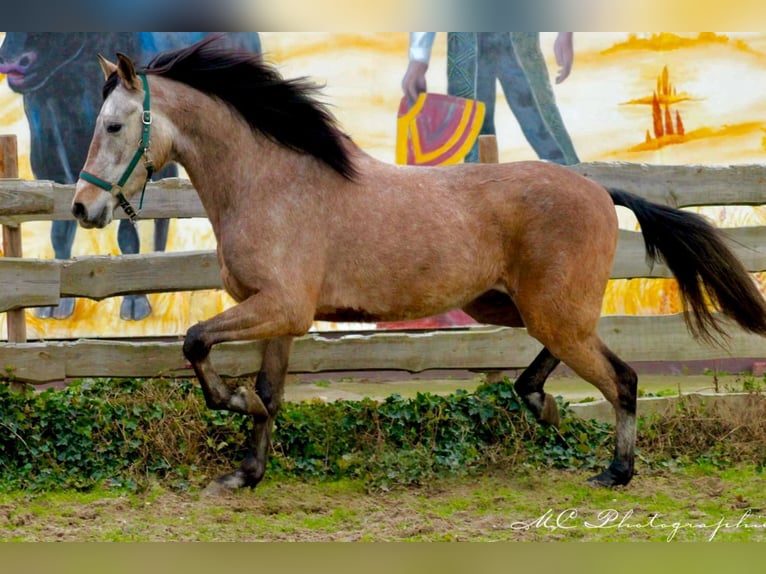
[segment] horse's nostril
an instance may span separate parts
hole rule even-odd
[[[74,202],[72,209],[72,213],[75,218],[80,219],[84,218],[86,214],[86,209],[83,204],[79,202]]]

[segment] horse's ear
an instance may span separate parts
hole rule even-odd
[[[117,71],[118,76],[125,87],[131,90],[140,88],[139,82],[134,65],[131,59],[122,53],[117,53],[118,60]]]
[[[117,71],[117,65],[113,63],[108,60],[102,55],[98,53],[97,57],[102,70],[104,74],[104,80],[106,81],[111,75]]]

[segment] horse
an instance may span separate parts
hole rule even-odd
[[[618,232],[615,205],[633,210],[641,226],[649,259],[663,259],[677,278],[684,297],[687,324],[695,337],[718,340],[728,328],[707,304],[709,300],[743,329],[766,336],[766,302],[718,229],[699,215],[652,203],[628,192],[604,187],[559,165],[538,161],[434,167],[397,166],[377,160],[356,145],[318,98],[318,87],[307,78],[284,79],[275,68],[251,53],[224,49],[211,38],[186,49],[161,54],[138,72],[131,58],[118,53],[116,63],[102,59],[105,98],[72,203],[72,213],[83,227],[103,227],[111,221],[120,193],[127,202],[145,185],[147,170],[135,157],[141,155],[142,118],[151,117],[151,157],[158,166],[174,160],[186,168],[214,229],[223,284],[236,305],[187,329],[182,350],[199,380],[207,406],[250,415],[252,423],[247,454],[240,467],[212,481],[208,488],[223,491],[258,484],[264,475],[274,418],[280,410],[292,339],[307,333],[314,320],[400,321],[426,317],[459,307],[480,323],[525,328],[544,347],[513,384],[526,405],[541,423],[557,425],[559,414],[554,398],[543,389],[547,377],[561,361],[599,389],[615,410],[616,438],[613,458],[608,467],[588,480],[602,486],[628,485],[635,472],[637,373],[610,350],[597,334],[603,296],[615,254]],[[221,379],[210,359],[210,347],[226,341],[265,339],[262,364],[253,384]],[[112,182],[125,181],[116,192]]]
[[[100,67],[94,61],[96,54],[117,49],[146,61],[161,51],[191,45],[208,34],[197,32],[179,32],[45,33],[7,32],[0,50],[0,73],[6,74],[9,88],[24,97],[24,107],[30,129],[30,161],[34,177],[62,183],[74,183],[77,178],[77,170],[84,162],[90,140],[92,126],[100,108],[100,96],[97,90],[102,84]],[[56,259],[67,259],[71,257],[76,227],[76,221],[53,221],[51,229],[51,242]],[[128,295],[121,300],[120,317],[125,320],[141,320],[152,312],[146,295]],[[118,244],[122,253],[139,253],[140,245],[137,230],[128,220],[122,220],[118,228]],[[66,319],[74,311],[74,298],[63,298],[58,307],[43,307],[37,310],[38,315],[45,318]],[[248,49],[260,52],[260,40],[256,33],[236,33],[225,37],[229,45]],[[154,251],[165,251],[169,225],[168,219],[155,221]],[[178,176],[177,166],[168,166],[157,178]]]

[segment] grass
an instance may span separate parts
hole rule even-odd
[[[173,492],[156,484],[141,493],[115,490],[29,494],[21,492],[0,495],[0,541],[391,541],[581,541],[766,541],[766,509],[762,487],[763,475],[755,468],[742,465],[723,471],[699,464],[682,471],[654,471],[637,475],[629,487],[613,489],[594,488],[585,483],[586,474],[566,471],[537,472],[531,468],[498,469],[468,478],[439,479],[424,487],[393,490],[387,493],[365,491],[363,483],[352,480],[332,482],[266,480],[260,487],[220,497],[207,497],[199,491]]]
[[[134,482],[133,490],[102,487],[86,491],[16,491],[0,493],[0,541],[454,541],[668,541],[766,541],[766,497],[762,492],[766,433],[766,408],[759,390],[748,396],[744,406],[701,409],[692,403],[680,405],[675,412],[643,419],[639,427],[637,475],[627,488],[601,489],[586,485],[587,471],[539,469],[530,457],[501,456],[463,475],[448,477],[433,472],[405,487],[392,483],[389,491],[373,486],[378,483],[352,478],[322,481],[267,474],[267,480],[255,490],[243,490],[217,499],[201,493],[202,480],[159,481],[148,476]],[[175,418],[189,425],[187,411],[201,408],[196,400],[188,399],[193,405],[176,417],[153,417],[154,410],[147,411],[154,426],[144,437],[147,449],[176,448],[166,440],[179,434],[180,428],[161,426]],[[131,400],[149,404],[166,401],[169,390],[161,385],[138,385],[129,392]],[[119,385],[100,394],[110,400],[111,394],[124,391]],[[343,384],[360,384],[355,381],[327,382],[327,389]],[[659,394],[673,387],[664,382],[652,392]],[[400,468],[379,464],[383,473]],[[187,450],[199,444],[187,436]],[[402,463],[401,449],[391,453]]]
[[[328,399],[369,397],[375,399],[382,399],[395,393],[408,398],[413,397],[419,392],[427,392],[444,395],[462,389],[470,392],[485,381],[484,375],[478,374],[472,377],[452,378],[426,373],[412,375],[403,381],[401,375],[393,374],[386,378],[374,380],[361,377],[353,378],[346,376],[335,379],[324,378],[319,380],[295,377],[286,387],[286,397],[290,400],[303,400],[317,395]],[[639,396],[674,396],[678,394],[715,390],[716,384],[721,392],[755,390],[747,387],[760,383],[751,377],[735,374],[719,373],[715,377],[711,374],[689,375],[662,375],[644,374],[639,377]],[[603,398],[595,387],[576,376],[554,376],[546,384],[546,391],[556,396],[561,396],[571,403],[598,400]]]

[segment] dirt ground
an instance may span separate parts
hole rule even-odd
[[[587,486],[585,473],[550,472],[540,476],[531,469],[517,469],[502,473],[499,469],[476,477],[441,480],[425,487],[370,493],[356,482],[320,483],[267,481],[258,488],[214,497],[195,492],[173,492],[157,486],[141,494],[107,491],[77,493],[0,495],[0,540],[33,541],[558,541],[570,540],[681,541],[766,541],[766,497],[759,485],[763,479],[747,468],[720,473],[655,472],[637,476],[628,487],[609,490]]]
[[[285,388],[285,399],[292,401],[310,400],[316,398],[328,401],[341,400],[355,400],[365,397],[381,399],[396,393],[408,398],[419,392],[428,392],[438,394],[448,394],[460,389],[471,391],[487,379],[485,375],[460,371],[435,371],[416,374],[385,372],[328,373],[315,375],[290,375]],[[714,387],[713,376],[708,374],[666,374],[644,373],[639,376],[639,390],[642,396],[660,394],[664,395],[705,391],[712,391]],[[587,400],[599,400],[603,398],[594,386],[576,376],[567,374],[551,377],[546,384],[546,391],[571,403]],[[741,390],[741,376],[736,374],[720,374],[717,379],[720,390]],[[515,373],[503,373],[513,379]]]
[[[0,541],[561,541],[766,541],[766,494],[763,490],[763,472],[750,467],[649,470],[638,458],[637,475],[629,486],[610,490],[587,485],[587,472],[541,471],[528,467],[492,469],[476,476],[440,480],[418,487],[369,492],[361,481],[319,482],[294,480],[280,481],[269,477],[255,489],[211,497],[196,489],[177,491],[156,483],[140,493],[105,489],[89,492],[28,493],[22,492],[0,494]],[[390,380],[379,378],[292,379],[285,390],[288,400],[384,397],[394,393],[412,397],[417,392],[451,393],[459,388],[470,390],[483,381],[482,376]],[[712,387],[709,375],[643,377],[646,393],[691,392]],[[550,380],[549,390],[573,402],[595,395],[586,383],[575,378],[559,377]],[[722,386],[739,384],[735,376],[719,378]]]

